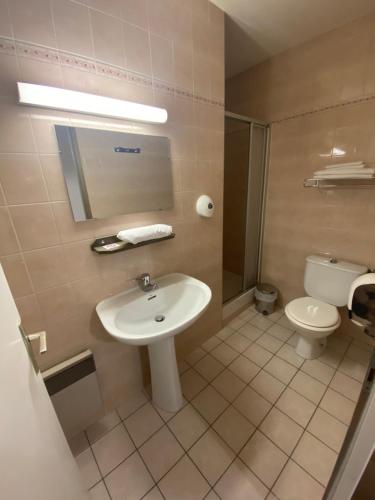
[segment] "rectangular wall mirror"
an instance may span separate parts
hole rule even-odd
[[[100,219],[123,214],[167,209],[173,207],[173,184],[169,141],[168,137],[135,134],[102,130],[55,125],[63,171],[75,222],[91,219]]]

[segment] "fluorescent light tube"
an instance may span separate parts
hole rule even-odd
[[[76,112],[137,121],[157,123],[165,123],[168,117],[168,113],[165,109],[147,105],[81,92],[68,90],[49,86],[17,82],[19,97],[19,103],[22,104]]]

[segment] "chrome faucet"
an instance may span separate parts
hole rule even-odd
[[[158,287],[157,283],[152,281],[149,273],[144,273],[136,277],[136,281],[137,281],[139,286],[142,291],[147,292],[154,290]]]

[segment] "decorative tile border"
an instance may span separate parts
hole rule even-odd
[[[318,113],[336,109],[344,107],[349,105],[353,105],[373,100],[375,99],[375,93],[370,95],[364,96],[349,100],[322,107],[300,112],[286,117],[270,121],[270,124],[276,124],[295,119],[301,117],[312,115]]]
[[[44,62],[66,66],[115,79],[127,81],[133,84],[148,87],[171,96],[188,99],[214,107],[224,108],[224,102],[220,100],[208,98],[174,86],[173,84],[130,71],[120,67],[104,63],[91,58],[82,57],[75,54],[22,41],[9,39],[10,38],[0,37],[0,53],[4,53],[39,60]]]

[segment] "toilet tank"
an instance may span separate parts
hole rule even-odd
[[[307,294],[312,297],[322,301],[339,307],[347,304],[348,296],[351,283],[359,276],[367,272],[369,268],[359,265],[340,260],[331,262],[329,257],[311,255],[306,258],[306,263],[304,279],[304,287]]]

